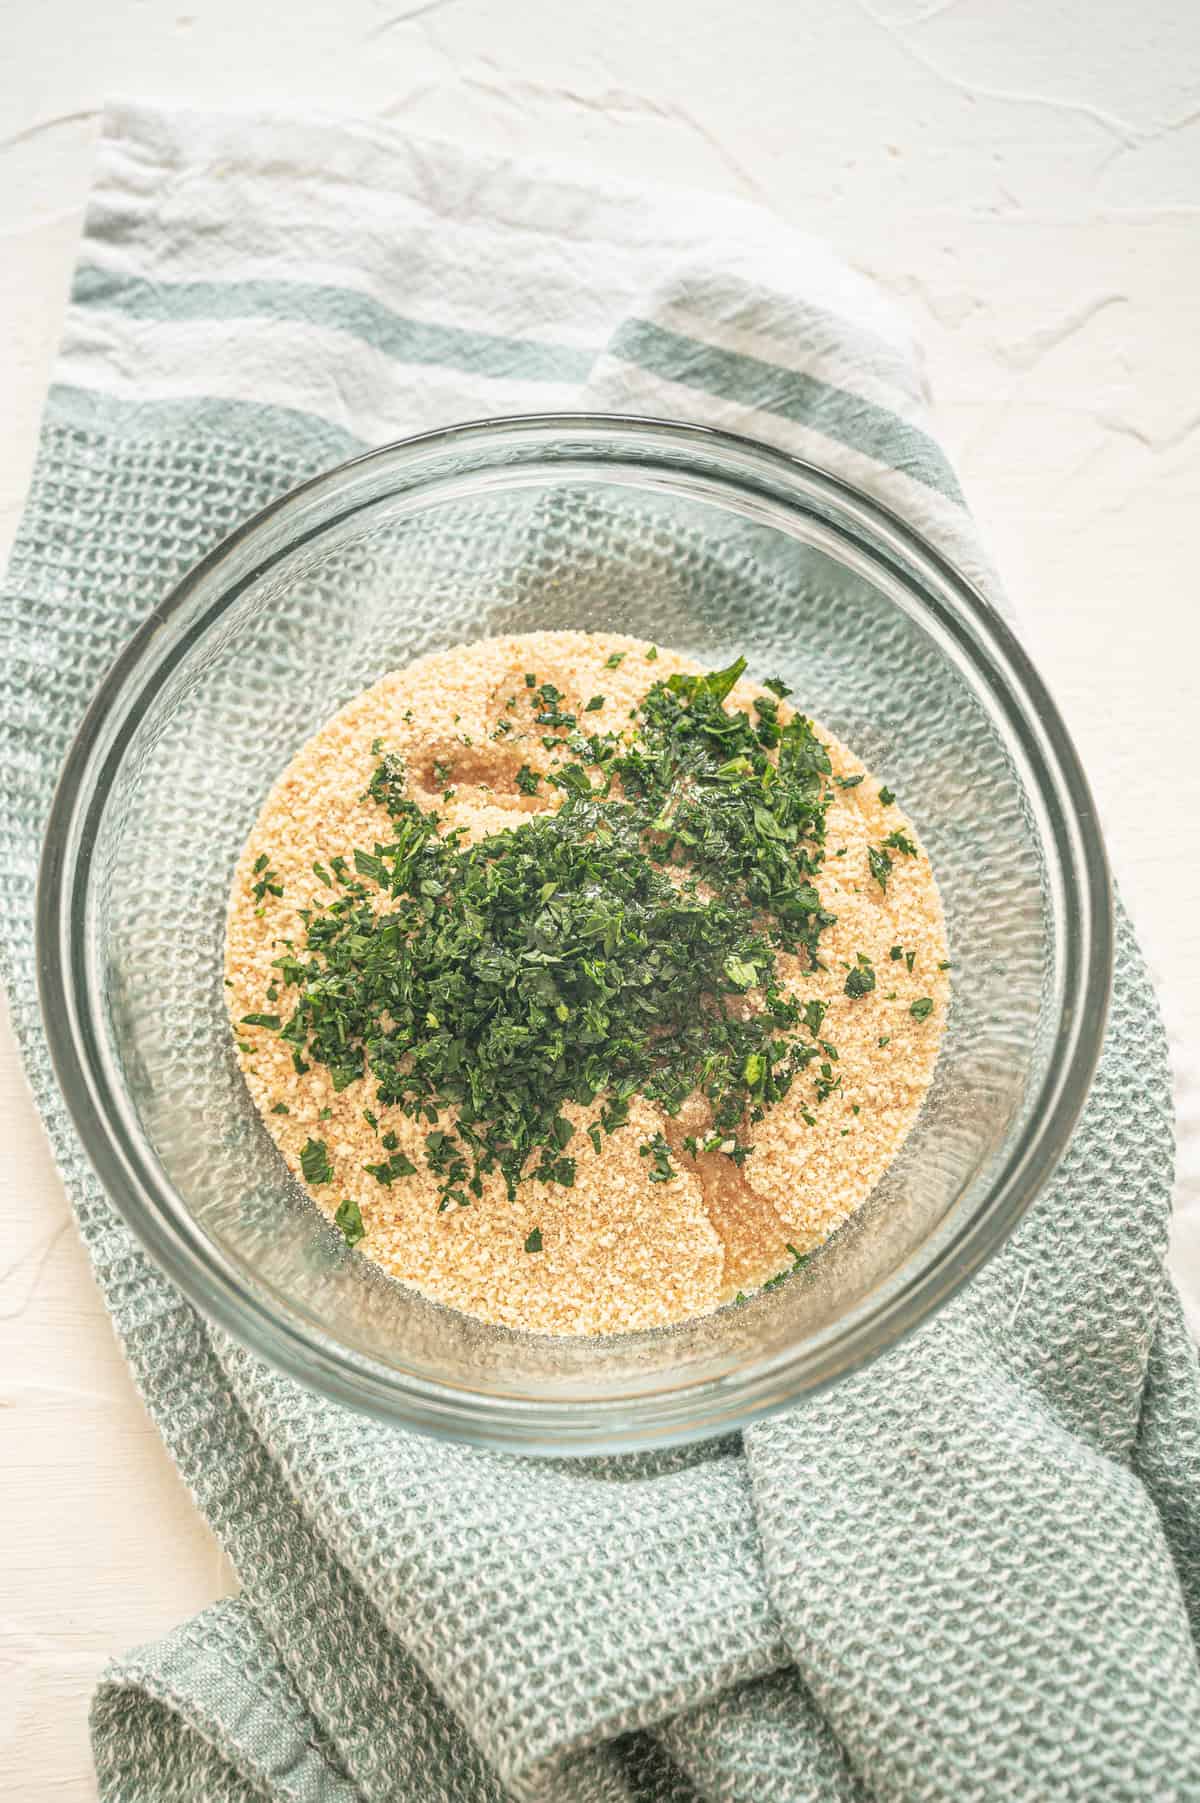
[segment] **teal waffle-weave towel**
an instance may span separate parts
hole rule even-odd
[[[5,980],[34,1091],[137,1383],[178,1465],[239,1573],[242,1594],[111,1666],[96,1695],[92,1724],[101,1795],[118,1803],[240,1799],[674,1801],[1200,1798],[1200,1381],[1164,1266],[1173,1142],[1164,1037],[1135,938],[1122,918],[1112,1021],[1094,1089],[1063,1167],[999,1257],[936,1319],[870,1368],[795,1412],[687,1452],[566,1464],[515,1460],[392,1432],[316,1399],[207,1328],[143,1256],[84,1164],[50,1071],[33,986],[32,899],[39,842],[55,775],[91,691],[128,633],[191,564],[237,522],[300,479],[365,445],[464,417],[550,407],[620,407],[729,425],[808,456],[881,496],[985,584],[989,569],[929,419],[912,346],[876,294],[829,254],[752,209],[699,195],[595,190],[565,171],[486,159],[359,125],[121,111],[110,114],[32,490],[0,603],[0,722],[5,770],[0,919]]]

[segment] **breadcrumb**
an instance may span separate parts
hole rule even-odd
[[[227,998],[245,1081],[269,1132],[300,1182],[302,1149],[310,1139],[323,1142],[334,1176],[309,1191],[330,1217],[347,1199],[357,1205],[365,1232],[357,1248],[391,1275],[447,1306],[510,1328],[556,1334],[601,1334],[659,1327],[710,1311],[769,1280],[828,1238],[869,1195],[910,1132],[932,1077],[949,1002],[945,929],[936,882],[911,821],[855,756],[817,724],[835,773],[819,895],[837,921],[821,935],[821,971],[780,955],[780,980],[791,993],[827,1003],[821,1036],[838,1054],[823,1063],[832,1092],[817,1103],[812,1080],[799,1080],[752,1131],[754,1150],[740,1169],[717,1150],[692,1159],[680,1146],[689,1129],[689,1104],[674,1120],[640,1096],[631,1101],[629,1126],[606,1137],[598,1155],[580,1132],[573,1188],[524,1179],[511,1201],[499,1172],[483,1177],[483,1195],[470,1207],[438,1211],[438,1182],[424,1160],[425,1124],[377,1101],[369,1076],[336,1093],[326,1066],[296,1071],[289,1045],[269,1029],[241,1024],[247,1014],[273,1011],[268,995],[283,942],[305,943],[304,910],[329,897],[328,862],[378,838],[380,812],[365,794],[382,746],[404,758],[411,797],[474,841],[560,804],[559,790],[517,781],[522,768],[544,774],[562,760],[528,721],[526,672],[555,685],[589,730],[620,730],[653,681],[700,668],[693,660],[634,638],[563,631],[496,638],[434,654],[388,675],[348,704],[301,748],[270,793],[238,863],[231,890],[226,943]],[[363,1169],[380,1158],[385,1132],[418,1170],[385,1188]],[[664,1132],[679,1168],[673,1181],[652,1184],[638,1145]],[[867,856],[896,833],[914,850],[893,849],[885,888]],[[876,987],[856,1000],[844,988],[861,955],[870,961]],[[725,705],[746,709],[764,689],[743,680]],[[579,1126],[589,1111],[568,1105],[562,1112]]]

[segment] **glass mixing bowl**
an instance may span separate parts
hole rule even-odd
[[[107,677],[70,752],[50,819],[38,901],[43,1010],[59,1077],[86,1150],[107,1191],[146,1248],[202,1312],[290,1375],[384,1420],[481,1444],[544,1453],[616,1449],[715,1434],[800,1398],[864,1362],[929,1315],[1001,1244],[1062,1153],[1086,1092],[1103,1033],[1111,965],[1111,905],[1103,850],[1087,785],[1057,712],[1009,629],[959,575],[900,522],[835,478],[748,441],[681,424],[575,414],[470,424],[380,449],[307,483],[254,518],[211,554],[150,617]],[[799,1276],[734,1308],[666,1330],[591,1340],[520,1335],[446,1311],[354,1255],[294,1183],[249,1101],[233,1055],[222,996],[222,942],[227,889],[236,857],[272,780],[319,723],[387,670],[466,638],[559,627],[635,633],[719,664],[744,651],[753,675],[781,674],[808,708],[896,789],[934,863],[947,913],[955,990],[935,1081],[910,1140],[867,1204]]]

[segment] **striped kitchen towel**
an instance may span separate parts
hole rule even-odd
[[[30,499],[0,602],[0,740],[4,765],[0,932],[4,976],[33,1087],[137,1383],[181,1471],[239,1572],[242,1594],[109,1668],[95,1700],[92,1726],[102,1796],[123,1803],[194,1799],[672,1801],[1075,1799],[1200,1797],[1200,1384],[1164,1269],[1172,1138],[1164,1039],[1135,939],[1122,919],[1109,1037],[1089,1103],[1061,1171],[1001,1254],[933,1323],[827,1395],[736,1437],[679,1452],[557,1465],[437,1444],[354,1417],[277,1376],[205,1325],[141,1253],[84,1164],[51,1073],[36,1007],[31,916],[38,845],[55,775],[91,691],[129,632],[189,566],[244,517],[309,474],[368,445],[457,419],[531,409],[620,407],[734,427],[829,466],[892,505],[995,594],[991,573],[931,422],[913,345],[879,296],[829,253],[758,211],[706,195],[599,189],[563,169],[489,159],[362,125],[121,111],[110,113]]]

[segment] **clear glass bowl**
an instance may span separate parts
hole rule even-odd
[[[478,1443],[545,1454],[625,1448],[727,1431],[838,1379],[928,1316],[1001,1244],[1062,1153],[1086,1092],[1103,1033],[1111,968],[1111,904],[1103,850],[1087,785],[1057,712],[1007,627],[959,575],[897,520],[834,478],[747,441],[680,424],[576,414],[472,424],[381,449],[309,482],[250,521],[207,558],[149,618],[105,680],[68,759],[50,820],[39,894],[41,995],[57,1071],[86,1150],[109,1194],[146,1248],[200,1310],[280,1368],[332,1397],[391,1422]],[[232,865],[272,780],[316,725],[387,670],[464,638],[555,627],[634,632],[718,663],[745,651],[753,674],[782,673],[807,707],[896,789],[932,856],[946,906],[954,969],[953,1003],[935,1082],[910,1141],[868,1203],[798,1277],[735,1308],[667,1330],[587,1341],[520,1335],[457,1315],[386,1279],[347,1247],[296,1187],[251,1106],[232,1054],[222,996],[222,935]]]

